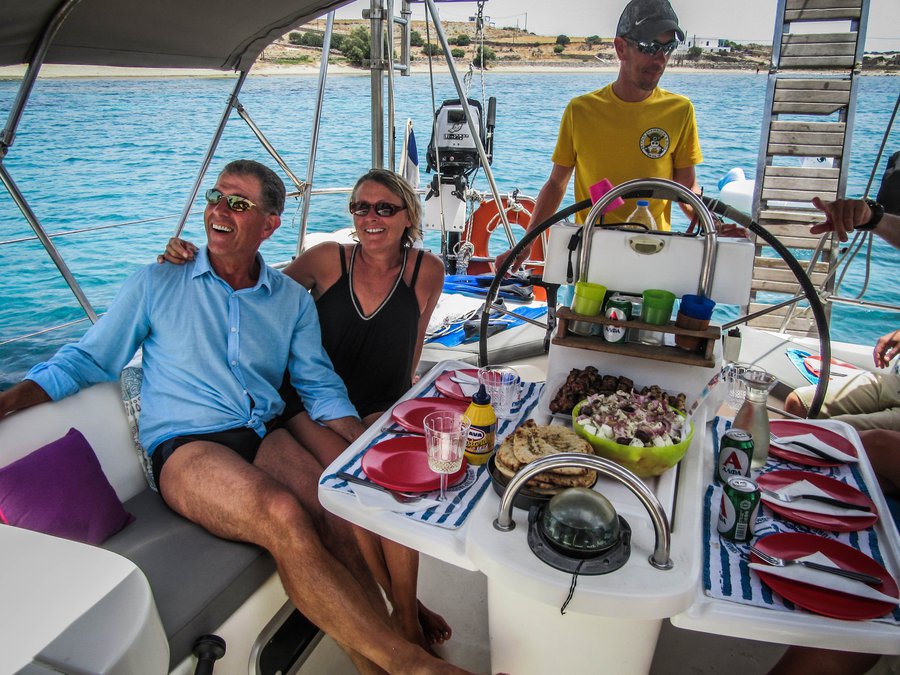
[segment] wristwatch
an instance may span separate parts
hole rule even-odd
[[[885,211],[885,207],[874,200],[868,199],[864,200],[870,209],[872,215],[868,222],[856,226],[854,229],[864,231],[870,231],[874,229],[883,218]]]

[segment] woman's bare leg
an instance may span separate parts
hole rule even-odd
[[[384,591],[394,609],[394,618],[403,634],[410,640],[431,650],[431,645],[443,643],[451,637],[452,630],[443,617],[424,606],[417,598],[418,567],[419,553],[395,542],[383,538],[363,528],[354,526],[354,536],[374,578]],[[303,412],[295,416],[286,423],[287,430],[303,445],[309,449],[323,466],[328,466],[346,447],[346,442],[328,429],[321,426],[310,419],[307,413]],[[373,413],[363,420],[369,426],[380,417],[380,413]]]

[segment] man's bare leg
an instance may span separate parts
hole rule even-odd
[[[366,598],[365,592],[346,567],[333,557],[322,544],[312,518],[291,492],[260,469],[249,464],[224,446],[207,442],[195,442],[179,447],[164,465],[160,479],[161,494],[173,509],[221,537],[254,543],[268,550],[276,560],[285,589],[293,602],[308,618],[341,644],[351,645],[370,661],[390,672],[464,672],[427,654],[423,649],[402,639]],[[267,442],[293,443],[286,435],[277,433]]]

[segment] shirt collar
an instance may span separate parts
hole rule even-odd
[[[191,274],[191,278],[196,278],[207,273],[216,278],[222,280],[215,272],[211,266],[209,259],[207,246],[203,245],[195,257],[194,269]],[[252,289],[247,289],[253,291],[263,287],[270,295],[272,291],[271,280],[268,269],[260,252],[256,252],[256,257],[260,270],[259,279]]]

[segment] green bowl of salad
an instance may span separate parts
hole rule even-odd
[[[610,395],[593,395],[578,403],[572,410],[572,421],[574,430],[591,444],[597,455],[613,461],[635,473],[639,478],[657,476],[676,465],[685,455],[693,438],[694,430],[692,422],[684,432],[685,413],[657,399],[643,400],[639,394],[626,399],[620,391]]]

